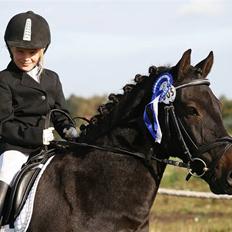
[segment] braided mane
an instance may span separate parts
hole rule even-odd
[[[98,114],[94,115],[90,120],[90,123],[87,125],[82,124],[80,127],[81,132],[78,141],[85,141],[94,140],[102,134],[110,129],[112,125],[112,122],[111,122],[114,117],[114,113],[113,112],[122,102],[127,100],[128,95],[134,90],[139,87],[147,80],[151,77],[153,78],[157,76],[162,72],[166,72],[169,68],[164,66],[160,67],[151,66],[148,71],[149,71],[149,76],[138,74],[135,76],[133,84],[126,84],[123,88],[123,94],[117,94],[111,93],[108,97],[108,102],[104,104],[99,106],[98,110]]]

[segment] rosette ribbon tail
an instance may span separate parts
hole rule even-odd
[[[169,73],[163,73],[163,74],[159,76],[153,86],[152,93],[151,102],[148,103],[145,107],[144,113],[143,116],[144,122],[148,130],[154,139],[156,143],[161,143],[162,137],[162,133],[158,118],[158,107],[160,102],[161,102],[165,104],[169,104],[174,101],[176,96],[176,92],[175,87],[171,84],[173,84],[173,79],[171,74]]]
[[[152,136],[154,138],[155,142],[161,143],[162,135],[161,129],[160,126],[158,119],[158,110],[159,96],[158,96],[148,104],[146,105],[143,117],[144,119],[145,124],[147,128]],[[148,117],[150,116],[148,112],[149,110],[152,114],[152,118]]]

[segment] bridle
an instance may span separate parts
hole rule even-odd
[[[165,159],[161,159],[152,154],[149,156],[145,154],[138,152],[132,152],[121,148],[109,146],[100,146],[81,142],[71,141],[57,141],[51,142],[59,147],[65,148],[76,147],[80,147],[96,149],[114,153],[120,155],[127,155],[142,159],[147,163],[153,160],[166,164],[180,167],[187,168],[188,172],[186,179],[187,180],[192,176],[198,177],[202,177],[205,173],[211,169],[213,169],[217,162],[225,153],[232,145],[232,137],[225,137],[219,138],[214,141],[210,143],[199,146],[197,146],[185,128],[179,117],[176,116],[174,104],[170,103],[169,105],[164,105],[165,117],[165,126],[167,131],[168,137],[171,137],[170,127],[172,122],[177,138],[180,144],[184,154],[187,158],[187,162],[178,161],[164,158]],[[193,156],[189,149],[188,145],[194,148],[194,155],[201,155],[223,144],[227,144],[226,149],[213,161],[213,165],[208,166],[206,162],[201,158]],[[193,86],[204,85],[210,85],[209,80],[205,79],[198,79],[190,82],[179,85],[175,87],[177,91],[181,89]],[[48,114],[45,120],[45,128],[49,127],[51,119],[51,114],[55,112],[59,112],[63,114],[68,118],[75,124],[72,118],[65,112],[61,110],[57,109],[52,109]],[[193,171],[197,164],[202,166],[202,170],[199,174],[199,171]],[[45,144],[45,150],[47,150],[47,146]]]
[[[171,103],[164,107],[165,113],[165,125],[167,132],[169,138],[171,134],[170,129],[170,123],[172,122],[175,129],[177,139],[180,143],[184,154],[186,155],[188,162],[186,163],[186,167],[189,173],[186,178],[187,181],[191,176],[201,177],[209,170],[214,168],[217,162],[225,153],[232,145],[232,137],[225,137],[219,138],[214,141],[210,143],[198,146],[196,144],[191,137],[185,128],[180,118],[181,117],[176,116],[175,109],[173,103]],[[212,163],[213,165],[208,166],[205,161],[201,158],[199,156],[223,144],[227,144],[225,151],[220,154]],[[193,86],[202,85],[210,85],[209,80],[205,79],[198,79],[190,82],[179,85],[174,88],[177,90]],[[199,162],[202,167],[202,171],[199,173],[194,171],[194,168]],[[194,149],[193,153],[189,151],[189,146]]]

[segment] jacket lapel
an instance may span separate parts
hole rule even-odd
[[[21,84],[28,87],[40,90],[40,91],[44,91],[41,87],[40,83],[36,82],[35,80],[26,73],[23,73],[22,75]]]
[[[45,91],[40,83],[37,82],[25,72],[24,72],[17,68],[18,67],[14,64],[15,63],[11,61],[7,68],[9,70],[13,71],[16,75],[21,77],[21,84],[24,86],[36,89],[44,92]]]

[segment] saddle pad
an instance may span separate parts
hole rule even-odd
[[[9,228],[9,225],[4,225],[6,226],[1,227],[0,232],[25,232],[28,228],[32,215],[33,210],[33,206],[35,197],[36,190],[40,179],[42,175],[46,168],[53,158],[55,156],[53,156],[48,159],[48,160],[43,166],[41,163],[41,170],[35,181],[35,182],[32,188],[29,193],[28,197],[20,213],[16,219],[14,223],[14,228]]]

